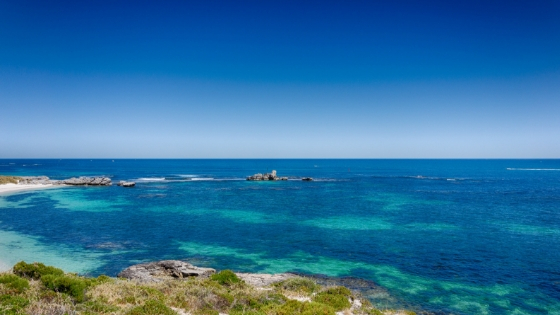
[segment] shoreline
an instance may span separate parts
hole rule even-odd
[[[176,315],[199,314],[232,315],[251,314],[274,315],[291,314],[296,315],[313,314],[336,315],[417,315],[415,311],[405,308],[391,308],[375,306],[360,292],[348,287],[343,283],[320,283],[315,279],[301,275],[289,273],[272,274],[235,272],[229,269],[219,271],[212,268],[198,267],[181,260],[164,260],[132,265],[123,270],[115,277],[103,275],[96,277],[66,272],[56,267],[37,263],[18,262],[8,271],[0,273],[4,285],[11,289],[1,306],[7,306],[22,313],[36,313],[35,310],[51,308],[57,303],[76,314],[97,314],[101,310],[110,310],[112,314],[157,314]],[[55,302],[53,296],[61,298]],[[422,314],[431,314],[422,310]]]
[[[7,183],[9,184],[4,184],[0,185],[0,195],[5,195],[13,193],[28,191],[38,190],[45,189],[60,187],[65,187],[66,185],[41,184],[19,184]]]

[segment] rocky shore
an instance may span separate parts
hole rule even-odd
[[[119,273],[118,277],[146,283],[153,282],[162,282],[167,280],[180,279],[184,279],[190,277],[208,278],[217,271],[212,268],[197,267],[187,262],[178,260],[165,260],[134,265],[127,268]],[[258,287],[263,287],[299,276],[290,273],[272,274],[239,273],[234,273],[237,277],[249,284]]]
[[[17,184],[22,185],[68,185],[77,186],[81,185],[102,186],[108,186],[112,185],[111,179],[107,177],[75,177],[67,179],[59,180],[53,180],[46,176],[23,176],[18,178]]]
[[[334,278],[323,276],[313,276],[291,273],[269,274],[231,272],[231,276],[236,277],[242,282],[258,290],[274,290],[274,288],[291,287],[291,289],[281,291],[290,300],[312,303],[318,292],[308,291],[308,286],[323,286],[327,288],[342,288],[337,291],[346,290],[350,295],[344,297],[349,301],[344,309],[335,309],[334,315],[346,315],[369,314],[380,315],[384,314],[399,315],[410,315],[416,313],[409,311],[396,311],[392,310],[384,312],[373,308],[370,303],[360,292],[363,291],[369,294],[373,292],[378,296],[387,293],[372,282],[356,278]],[[219,274],[215,269],[198,267],[182,260],[165,260],[134,265],[127,268],[119,273],[117,277],[144,284],[161,284],[169,281],[186,280],[190,278],[205,279],[216,279]],[[302,292],[301,288],[293,291],[293,287],[302,285],[304,282],[306,287]],[[289,314],[301,314],[295,311]],[[329,299],[337,299],[333,295]],[[254,314],[253,311],[246,314]],[[423,314],[431,314],[424,311]],[[180,314],[191,314],[185,312]],[[263,315],[268,313],[263,311]],[[219,312],[220,315],[226,314]]]
[[[230,270],[223,270],[218,272],[214,269],[198,267],[182,260],[165,260],[134,265],[125,269],[115,278],[102,275],[96,278],[82,276],[40,263],[19,262],[9,271],[0,273],[0,314],[66,314],[179,315],[415,315],[413,311],[382,309],[376,308],[358,292],[343,285],[333,283],[321,284],[312,278],[288,273],[277,274],[235,273]]]

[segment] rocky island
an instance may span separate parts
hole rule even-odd
[[[276,181],[280,180],[283,181],[288,180],[288,177],[278,177],[277,174],[276,170],[274,170],[270,173],[263,173],[265,174],[258,173],[251,176],[248,176],[247,179],[249,181]],[[314,180],[310,177],[305,177],[301,179],[304,181],[312,181]]]
[[[278,177],[275,169],[270,173],[266,173],[262,174],[260,173],[247,177],[247,180],[252,181],[271,181],[284,180],[288,180],[288,177]]]

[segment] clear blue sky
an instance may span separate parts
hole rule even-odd
[[[0,158],[22,157],[69,158],[229,158],[335,157],[383,158],[560,158],[560,1],[192,1],[152,1],[0,1]]]

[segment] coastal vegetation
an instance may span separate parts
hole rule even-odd
[[[8,272],[0,273],[0,314],[12,315],[23,314],[47,314],[51,315],[74,314],[171,315],[216,315],[220,314],[241,315],[305,315],[366,314],[370,315],[391,314],[415,314],[411,312],[375,309],[367,300],[361,298],[347,288],[338,286],[322,287],[311,279],[302,277],[292,278],[260,289],[246,283],[230,270],[224,270],[206,278],[192,277],[179,280],[169,280],[147,283],[105,276],[89,277],[64,272],[60,269],[40,263],[19,262]]]
[[[0,175],[0,185],[4,184],[8,184],[12,183],[13,184],[17,184],[21,178],[16,176],[10,176]]]

